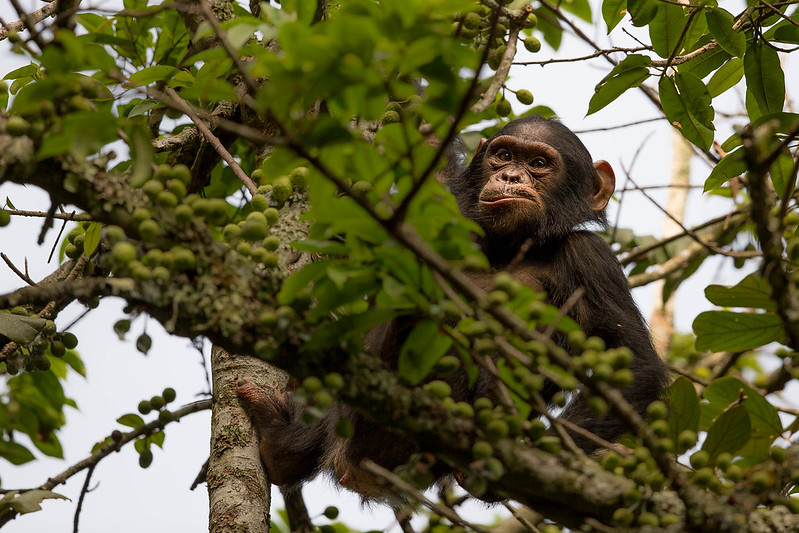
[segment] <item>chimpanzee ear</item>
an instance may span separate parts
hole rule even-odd
[[[594,193],[590,200],[591,206],[593,210],[600,211],[604,209],[608,203],[615,189],[615,174],[612,168],[608,162],[604,160],[600,160],[593,163],[597,174]]]

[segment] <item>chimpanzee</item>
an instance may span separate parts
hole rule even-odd
[[[606,224],[605,208],[616,186],[614,172],[606,161],[593,162],[587,150],[575,134],[558,121],[531,117],[512,121],[487,141],[482,141],[467,169],[440,178],[452,191],[463,214],[478,223],[485,233],[475,238],[490,261],[492,273],[472,274],[473,282],[490,291],[494,273],[507,270],[517,280],[546,293],[546,302],[561,308],[580,287],[585,292],[567,312],[582,328],[586,335],[603,338],[608,348],[626,346],[635,354],[630,367],[635,379],[622,393],[640,414],[652,400],[659,399],[668,381],[666,367],[653,348],[648,330],[633,300],[626,277],[608,245],[599,236],[581,227],[588,223]],[[339,412],[307,428],[299,420],[299,410],[288,394],[268,397],[244,379],[237,384],[240,396],[250,405],[259,431],[261,456],[272,484],[294,486],[324,470],[331,470],[340,484],[369,498],[381,498],[386,492],[358,463],[366,457],[389,469],[406,462],[415,449],[412,439],[392,434],[373,422],[338,405]],[[370,331],[365,338],[365,349],[380,356],[390,366],[396,363],[400,347],[416,319],[407,317],[396,319]],[[614,415],[599,417],[590,414],[584,396],[578,394],[560,416],[611,442],[626,429]],[[470,401],[489,393],[491,379],[486,374],[470,389],[462,372],[450,379],[454,399]],[[346,441],[335,436],[334,423],[343,412],[354,424],[354,435]],[[572,439],[586,451],[593,451],[597,445],[576,433]],[[550,400],[557,389],[551,382],[544,389],[545,399]],[[555,335],[556,342],[569,349],[565,338]]]

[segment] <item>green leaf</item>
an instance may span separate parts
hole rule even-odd
[[[707,436],[702,448],[710,454],[712,462],[719,454],[726,452],[733,454],[743,447],[750,440],[750,421],[748,412],[743,405],[737,405],[720,415],[709,429]]]
[[[62,126],[59,131],[54,130],[46,135],[36,155],[38,159],[42,160],[69,152],[76,159],[80,160],[99,150],[106,144],[116,140],[118,125],[116,119],[110,112],[106,111],[95,111],[77,112],[66,116],[62,121]]]
[[[627,9],[631,16],[633,25],[637,27],[643,27],[650,23],[657,13],[659,4],[656,0],[627,0]]]
[[[165,440],[165,432],[161,430],[153,433],[149,436],[150,442],[163,449],[163,444]]]
[[[771,289],[769,283],[756,272],[747,276],[736,285],[731,287],[719,285],[709,285],[705,290],[705,296],[713,304],[724,307],[755,308],[770,311],[776,310],[776,304],[771,297]]]
[[[711,104],[712,98],[703,82],[694,74],[690,72],[678,73],[673,76],[683,101],[689,114],[694,117],[705,127],[712,130],[713,128],[714,111]]]
[[[4,495],[0,502],[0,511],[7,509],[12,509],[20,514],[25,514],[42,510],[40,503],[46,499],[56,499],[71,500],[60,494],[46,490],[35,489],[20,493],[17,491],[12,491]]]
[[[744,70],[748,89],[756,102],[762,114],[774,113],[782,111],[785,97],[785,80],[778,53],[770,47],[761,43],[751,43],[744,54]]]
[[[736,31],[732,28],[735,22],[733,15],[720,7],[707,11],[705,16],[710,33],[722,48],[733,56],[742,57],[746,50],[746,37],[744,33]]]
[[[145,424],[144,420],[137,414],[132,413],[128,413],[117,419],[117,422],[122,425],[130,427],[134,429],[141,427]]]
[[[84,247],[84,252],[87,257],[90,257],[97,247],[100,241],[100,239],[102,224],[98,222],[91,222],[85,232]]]
[[[238,49],[244,45],[253,36],[254,32],[258,30],[259,24],[252,24],[242,23],[237,19],[236,23],[229,28],[226,33],[231,45],[234,49]]]
[[[30,77],[34,77],[38,74],[39,70],[38,66],[31,64],[16,69],[6,74],[3,78],[5,80],[13,80]]]
[[[768,455],[769,446],[783,431],[782,423],[775,407],[756,390],[736,378],[729,377],[717,380],[709,385],[703,394],[709,403],[704,405],[703,418],[715,418],[730,406],[740,402],[747,410],[751,426],[749,443],[738,453],[744,457],[740,460],[740,464],[755,464],[765,459]]]
[[[700,78],[705,78],[706,76],[720,67],[732,56],[720,47],[718,46],[706,51],[684,63],[675,67],[678,72],[690,71]],[[709,35],[705,35],[694,44],[689,51],[695,51],[707,44],[712,40]]]
[[[145,124],[135,121],[129,121],[133,123],[128,130],[128,142],[131,152],[131,171],[129,179],[132,187],[140,187],[152,176],[153,150],[150,133]]]
[[[704,193],[718,188],[731,179],[741,175],[747,171],[747,165],[744,156],[743,150],[736,150],[729,153],[713,168],[704,185]]]
[[[625,14],[627,11],[627,0],[604,0],[602,3],[602,15],[607,27],[607,33],[609,34],[618,24],[623,19]]]
[[[744,73],[743,58],[733,58],[728,61],[720,68],[715,72],[709,81],[707,87],[710,94],[714,98],[720,95],[736,85],[743,77]]]
[[[35,459],[34,455],[25,447],[17,443],[0,439],[0,456],[15,465],[20,465],[31,461]]]
[[[435,322],[427,320],[416,325],[408,336],[400,351],[398,366],[399,375],[414,385],[426,377],[438,361],[449,349],[452,343],[451,337],[444,333]]]
[[[791,156],[786,153],[781,153],[771,166],[770,173],[775,190],[780,197],[785,197],[786,192],[786,188],[793,185],[794,173],[794,162]]]
[[[682,47],[680,41],[683,31],[688,20],[683,7],[673,4],[661,3],[656,14],[649,25],[649,34],[654,51],[663,58],[668,58],[673,53],[679,52]]]
[[[278,295],[277,300],[280,305],[287,305],[294,301],[298,293],[310,286],[318,280],[324,277],[329,267],[334,264],[332,260],[320,260],[308,264],[301,269],[295,272],[284,282]]]
[[[591,7],[588,0],[564,0],[559,5],[559,7],[566,11],[574,14],[581,19],[588,23],[592,23],[592,18]]]
[[[789,23],[775,29],[773,37],[773,40],[793,44],[799,44],[799,27]]]
[[[43,318],[24,316],[7,313],[0,313],[0,334],[17,343],[24,344],[32,341],[45,325],[47,321]]]
[[[723,311],[708,311],[699,314],[694,321],[692,327],[696,337],[696,349],[700,351],[744,351],[760,347],[771,342],[783,340],[784,336],[782,320],[775,313],[764,313],[760,314]]]
[[[129,81],[136,85],[148,85],[155,82],[164,81],[172,77],[179,70],[175,67],[166,65],[155,65],[141,69],[130,76]]]
[[[674,80],[669,77],[662,77],[659,83],[659,94],[664,111],[671,124],[680,131],[685,138],[706,151],[710,148],[714,137],[713,131],[704,125],[690,113],[688,104],[695,104],[678,93]]]
[[[563,33],[563,29],[557,17],[552,16],[550,12],[542,8],[534,11],[538,18],[538,23],[535,29],[541,32],[546,43],[550,45],[555,50],[559,49],[562,39]]]
[[[650,76],[647,66],[651,63],[651,57],[634,54],[624,59],[606,77],[590,100],[587,115],[595,113],[609,104],[630,88],[637,87]]]
[[[687,430],[698,431],[698,427],[700,416],[699,398],[693,384],[688,378],[681,376],[669,387],[668,396],[669,413],[668,417],[669,431],[669,437],[675,442],[682,431]]]

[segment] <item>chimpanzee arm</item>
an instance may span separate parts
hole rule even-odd
[[[668,374],[666,366],[653,347],[648,329],[631,295],[628,281],[611,250],[600,236],[590,232],[582,231],[571,234],[555,256],[545,287],[554,305],[561,306],[580,286],[586,292],[568,314],[580,324],[587,336],[600,336],[609,348],[626,346],[634,353],[630,368],[633,373],[633,383],[622,389],[623,395],[639,413],[644,413],[647,405],[661,396],[668,382]],[[589,412],[584,395],[578,395],[560,415],[607,440],[613,441],[627,429],[613,413],[601,418]],[[596,446],[575,435],[576,442],[585,450],[591,450]]]
[[[329,421],[328,417],[310,426],[305,426],[300,419],[300,408],[291,400],[291,395],[286,393],[269,396],[247,380],[238,380],[237,391],[239,395],[251,409],[259,437],[259,450],[269,481],[275,485],[291,487],[314,476],[319,472],[326,445],[327,437],[330,433]]]

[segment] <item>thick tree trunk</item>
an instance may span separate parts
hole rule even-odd
[[[211,426],[211,451],[207,479],[210,505],[209,528],[210,533],[222,533],[246,531],[250,533],[268,533],[270,522],[270,486],[261,463],[258,448],[258,437],[251,423],[250,413],[244,409],[236,391],[236,381],[242,376],[268,393],[279,393],[286,389],[288,377],[284,372],[252,356],[231,354],[214,345],[211,356],[211,365],[214,393]],[[270,234],[280,237],[281,244],[278,250],[279,269],[286,277],[311,261],[311,257],[292,250],[289,243],[306,237],[309,224],[300,217],[308,209],[304,194],[297,194],[280,209],[280,221],[270,229]],[[290,517],[301,522],[309,519],[298,511],[304,506],[299,493],[292,498],[294,512]]]
[[[253,357],[233,355],[214,345],[211,356],[211,363],[213,375],[214,403],[212,411],[211,451],[207,479],[210,505],[209,532],[214,533],[230,533],[244,531],[251,533],[268,533],[270,524],[270,487],[258,454],[258,439],[249,416],[239,400],[235,387],[237,379],[243,376],[265,390],[275,392],[285,388],[287,379],[284,373]]]

